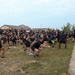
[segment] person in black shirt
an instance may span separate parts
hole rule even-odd
[[[30,43],[26,38],[27,38],[25,34],[23,38],[23,42],[25,46],[26,47],[30,47],[31,46]]]
[[[40,36],[39,32],[36,32],[35,35],[35,40],[37,41],[38,40]]]
[[[55,35],[51,34],[49,39],[48,42],[50,45],[50,47],[51,45],[53,49],[55,45],[55,40],[54,42],[55,38]]]
[[[10,49],[12,45],[12,37],[13,36],[9,35],[7,36],[8,48],[9,49]]]
[[[27,49],[27,54],[30,55],[34,55],[31,53],[31,49],[30,46],[31,46],[30,42],[26,39],[27,37],[28,36],[24,35],[23,40],[23,47],[25,52]]]
[[[16,41],[17,39],[15,33],[12,37],[12,41],[14,49],[16,46]]]
[[[4,34],[3,33],[3,30],[1,28],[0,30],[0,35]]]
[[[49,39],[48,34],[45,34],[43,38],[43,42],[44,46],[49,47],[51,46],[48,45],[48,41]]]
[[[59,38],[59,50],[60,48],[61,43],[65,44],[65,50],[67,46],[66,47],[66,42],[67,36],[64,32],[64,31],[60,33]]]
[[[4,42],[1,35],[0,36],[0,51],[2,51],[1,59],[2,58],[4,58],[5,50],[3,46],[3,42]]]
[[[74,35],[73,36],[75,41],[75,29],[74,31]]]
[[[30,42],[33,44],[35,40],[34,36],[33,34],[30,38]]]
[[[40,51],[41,51],[40,47],[42,43],[43,39],[43,38],[40,37],[39,40],[32,45],[31,48],[32,49],[34,53],[34,57],[39,56]]]
[[[57,36],[57,40],[59,43],[59,37],[60,31],[58,29]]]

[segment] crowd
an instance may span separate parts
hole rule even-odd
[[[39,53],[41,52],[41,47],[55,48],[54,47],[57,42],[58,44],[59,42],[59,50],[60,48],[62,43],[65,44],[65,48],[67,48],[67,43],[66,42],[70,40],[71,38],[73,42],[75,39],[75,30],[69,34],[63,31],[58,30],[58,31],[53,30],[51,31],[43,31],[45,30],[35,32],[31,30],[30,32],[26,32],[26,31],[22,29],[20,30],[15,30],[17,29],[13,30],[1,30],[0,28],[0,49],[1,53],[2,53],[0,57],[3,58],[5,57],[5,52],[6,48],[5,48],[4,44],[7,44],[8,45],[8,49],[10,49],[12,45],[15,49],[16,48],[16,44],[18,48],[17,42],[21,43],[19,44],[23,46],[23,50],[29,55],[33,55],[35,57],[39,57]]]

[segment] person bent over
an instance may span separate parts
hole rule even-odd
[[[41,37],[39,37],[38,41],[37,41],[31,46],[31,50],[32,49],[34,53],[34,57],[39,56],[39,54],[41,51],[40,47],[43,40],[43,38]]]
[[[23,40],[23,44],[24,52],[25,50],[28,55],[33,55],[31,51],[30,45],[31,46],[30,42],[25,38],[27,38],[26,35],[24,35]]]

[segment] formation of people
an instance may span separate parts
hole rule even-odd
[[[65,46],[66,49],[67,47],[67,43],[66,42],[71,39],[72,39],[73,42],[75,39],[75,30],[69,34],[63,31],[58,30],[58,31],[53,30],[51,31],[43,31],[45,30],[35,32],[31,30],[30,32],[26,32],[26,31],[22,29],[20,30],[15,30],[17,29],[13,30],[1,30],[0,28],[0,49],[1,53],[0,57],[3,58],[5,57],[5,53],[6,49],[4,45],[5,44],[7,44],[8,48],[10,49],[12,45],[15,49],[16,48],[16,44],[18,48],[20,46],[17,45],[17,41],[19,43],[21,43],[19,44],[23,46],[23,50],[29,55],[33,55],[35,57],[39,57],[39,53],[41,52],[41,47],[55,48],[54,47],[57,42],[58,43],[59,43],[58,49],[59,48],[60,49],[62,42]]]

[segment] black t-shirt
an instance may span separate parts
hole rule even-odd
[[[3,39],[4,38],[0,37],[0,48],[2,48],[2,46],[1,42]]]
[[[1,30],[0,28],[0,34],[4,33],[3,32],[2,28]]]
[[[63,41],[66,40],[67,36],[68,35],[62,33],[59,35],[59,39]]]
[[[23,43],[28,47],[32,46],[31,45],[29,41],[25,39],[23,39]]]
[[[48,38],[46,37],[44,37],[43,41],[48,41]]]
[[[40,47],[41,43],[42,42],[38,41],[36,42],[31,46],[38,49]]]
[[[6,41],[6,37],[1,37],[1,41],[2,39],[4,44]]]
[[[12,41],[16,41],[17,40],[16,37],[12,37]]]
[[[34,42],[35,38],[30,38],[30,41],[33,42]]]
[[[74,33],[74,39],[75,37],[75,31]]]

